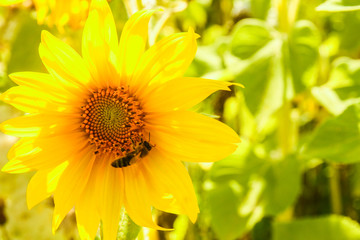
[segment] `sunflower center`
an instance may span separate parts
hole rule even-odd
[[[83,120],[81,126],[88,135],[90,143],[96,146],[95,154],[107,152],[111,152],[119,156],[123,156],[127,153],[133,151],[135,145],[138,143],[143,141],[143,128],[144,124],[143,120],[144,114],[137,99],[126,91],[124,87],[118,88],[110,88],[100,89],[92,93],[86,100],[87,104],[81,107]]]

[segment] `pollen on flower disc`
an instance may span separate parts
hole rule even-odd
[[[136,98],[128,93],[124,87],[118,88],[110,88],[100,89],[91,93],[86,100],[86,105],[81,107],[83,112],[82,114],[83,120],[81,126],[88,135],[90,143],[96,146],[95,154],[109,152],[116,154],[116,156],[122,156],[129,152],[133,151],[135,144],[143,141],[143,130],[144,123],[143,119],[144,115],[139,102]]]

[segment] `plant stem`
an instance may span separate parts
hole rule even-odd
[[[297,18],[298,11],[300,2],[300,0],[292,0],[289,5],[289,10],[288,14],[289,14],[288,18],[290,28],[292,28],[292,27],[294,24]]]
[[[278,20],[279,28],[280,32],[288,32],[289,25],[288,12],[288,0],[277,0],[277,4]]]
[[[282,152],[282,156],[285,157],[291,150],[291,134],[290,130],[291,130],[290,108],[290,104],[287,100],[284,104],[280,110],[279,127],[279,133],[280,141],[279,141]]]
[[[336,214],[342,214],[342,203],[340,186],[339,177],[339,170],[336,164],[330,163],[329,166],[330,174],[329,185],[330,189],[331,201],[332,212]]]
[[[290,100],[293,98],[294,92],[293,94],[292,78],[290,70],[289,63],[290,59],[288,38],[287,34],[282,34],[283,39],[282,48],[282,54],[280,59],[282,68],[283,88],[283,104],[279,111],[279,127],[278,131],[279,137],[279,143],[281,150],[283,158],[293,151],[296,145],[297,141],[297,136],[298,130],[295,122],[292,117],[292,104]]]
[[[136,0],[135,2],[131,0],[124,0],[123,2],[127,11],[128,15],[128,17],[129,17],[134,14],[134,13],[138,11],[138,3]]]
[[[279,30],[282,32],[289,32],[291,29],[297,18],[298,9],[299,9],[300,0],[277,0],[278,21],[279,25]]]
[[[162,14],[160,18],[157,22],[153,29],[152,30],[152,34],[149,35],[149,44],[150,46],[154,45],[159,34],[161,30],[164,26],[166,22],[171,15],[172,12],[169,10],[165,10]]]

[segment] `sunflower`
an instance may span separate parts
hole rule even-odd
[[[89,15],[84,28],[82,42],[82,57],[70,47],[46,31],[43,32],[39,51],[42,60],[49,73],[23,72],[11,74],[10,78],[19,85],[2,94],[0,99],[29,114],[3,122],[0,127],[4,133],[22,138],[8,152],[9,161],[1,170],[11,173],[37,171],[29,182],[27,193],[27,201],[29,209],[52,194],[54,199],[53,232],[57,229],[68,212],[74,207],[81,239],[93,239],[102,220],[104,239],[115,239],[122,207],[137,225],[159,229],[164,229],[153,222],[152,207],[163,211],[186,215],[195,223],[199,211],[196,198],[190,177],[181,161],[198,162],[220,160],[235,151],[240,138],[233,130],[218,120],[187,110],[217,90],[229,90],[230,83],[199,78],[182,77],[195,55],[197,34],[192,30],[167,36],[146,50],[148,22],[155,10],[145,10],[135,13],[124,26],[119,43],[113,17],[106,0],[96,0],[91,3]]]

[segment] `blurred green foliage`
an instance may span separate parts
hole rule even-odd
[[[360,239],[360,230],[357,223],[350,219],[349,218],[336,215],[330,215],[328,216],[317,217],[311,218],[306,218],[288,223],[278,223],[274,224],[274,235],[273,239],[276,240],[288,239],[299,240],[306,239],[310,240],[314,240],[323,239],[325,235],[327,240],[352,239]]]
[[[145,7],[149,8],[162,7],[165,12],[155,15],[150,25],[150,43],[174,32],[185,31],[191,26],[201,35],[196,56],[186,75],[241,83],[245,85],[245,90],[234,86],[233,91],[214,94],[196,107],[196,111],[215,117],[232,127],[242,137],[242,143],[234,154],[214,164],[186,164],[193,180],[200,207],[199,220],[193,225],[184,217],[154,211],[160,225],[174,226],[174,232],[158,232],[142,227],[138,239],[170,239],[273,240],[322,239],[345,240],[360,239],[360,127],[360,10],[359,0],[193,0],[154,0],[150,1],[136,1],[139,8]],[[0,8],[0,92],[14,85],[6,75],[16,71],[45,71],[37,52],[41,29],[47,29],[79,51],[80,47],[81,31],[68,28],[61,34],[55,29],[37,25],[33,7],[21,5],[8,8]],[[0,239],[78,239],[74,216],[71,212],[54,237],[51,233],[52,200],[42,203],[30,211],[25,208],[25,196],[26,186],[31,174],[15,175],[0,173]],[[110,4],[120,32],[128,16],[122,0],[112,0]],[[119,239],[133,239],[139,228],[128,219],[124,219],[121,224]],[[16,139],[0,134],[0,168],[7,162],[6,153]],[[1,121],[22,114],[7,106],[0,105]]]

